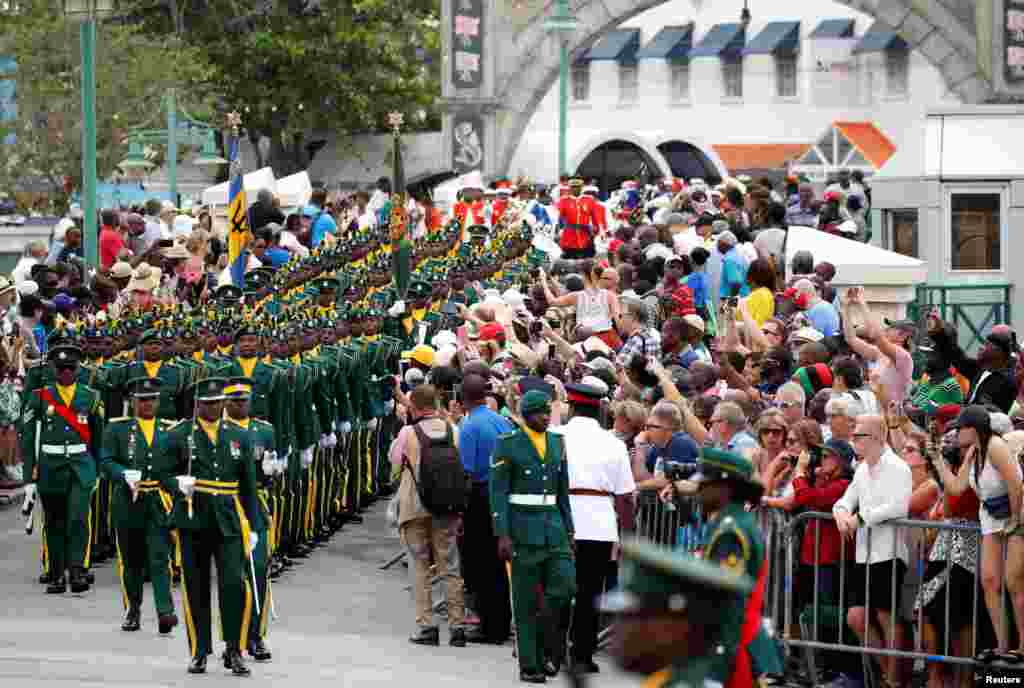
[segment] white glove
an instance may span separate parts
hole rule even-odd
[[[405,305],[404,300],[398,300],[389,308],[388,313],[392,317],[399,317],[404,314],[405,310]]]
[[[287,464],[285,460],[275,458],[274,463],[274,471],[276,475],[282,475],[286,472]]]
[[[351,422],[347,421],[343,421],[341,424],[341,431],[343,434],[347,434],[351,433],[352,427]]]
[[[24,499],[25,503],[28,503],[34,501],[36,497],[36,487],[35,483],[29,483],[24,486]]]
[[[329,446],[333,448],[337,446],[338,444],[338,440],[337,436],[333,431],[328,437],[330,441],[330,442]]]
[[[369,420],[368,426],[371,430],[375,430],[378,424],[378,420],[377,418],[373,418]]]
[[[191,497],[194,491],[195,486],[193,485],[184,486],[179,483],[179,489],[186,498]]]
[[[312,465],[313,461],[313,446],[302,451],[301,456],[301,460],[303,468],[308,468]]]
[[[259,535],[255,532],[250,532],[249,539],[249,551],[252,552],[254,551],[259,541]]]
[[[323,433],[319,440],[318,445],[321,449],[329,447],[329,435]]]
[[[262,471],[265,476],[273,476],[275,469],[275,462],[271,452],[265,452],[264,457],[261,463]]]

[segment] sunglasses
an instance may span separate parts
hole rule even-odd
[[[873,435],[869,433],[854,433],[851,438],[855,440],[876,439]]]

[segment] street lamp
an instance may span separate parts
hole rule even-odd
[[[118,165],[123,169],[140,168],[145,166],[139,162],[145,158],[142,154],[142,145],[146,143],[166,144],[166,159],[169,190],[172,202],[177,206],[178,202],[177,177],[177,152],[179,144],[203,147],[194,162],[197,166],[214,166],[228,164],[227,160],[220,156],[217,148],[214,127],[196,119],[179,107],[174,88],[168,90],[162,100],[162,109],[166,114],[166,124],[164,129],[146,129],[141,126],[132,128],[128,135],[129,148],[128,157]]]
[[[84,221],[83,243],[86,264],[98,268],[98,236],[96,199],[97,185],[96,156],[96,93],[95,70],[96,17],[110,12],[114,10],[114,0],[64,0],[64,15],[71,20],[80,22],[80,45],[82,65],[82,169],[83,185],[82,194]]]
[[[569,37],[576,30],[578,22],[576,18],[569,14],[569,7],[568,0],[557,0],[555,12],[545,23],[545,29],[559,39],[560,49],[560,72],[559,123],[559,175],[568,175],[567,139],[568,113],[569,51]]]

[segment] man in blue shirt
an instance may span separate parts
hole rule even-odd
[[[282,226],[276,223],[268,223],[263,230],[267,247],[265,251],[265,256],[270,263],[270,266],[275,269],[279,268],[288,263],[291,256],[290,252],[280,245]]]
[[[751,292],[747,281],[747,272],[748,266],[746,261],[736,248],[738,241],[734,233],[727,230],[718,235],[718,249],[722,256],[722,268],[720,282],[720,298],[724,299],[734,296],[746,296]]]
[[[508,580],[504,566],[498,557],[496,537],[494,533],[490,507],[488,482],[492,457],[500,435],[512,432],[515,428],[510,421],[487,408],[485,401],[489,390],[488,381],[481,375],[467,374],[462,381],[462,401],[468,413],[458,428],[458,446],[461,460],[473,483],[469,504],[464,520],[464,537],[461,545],[462,551],[470,554],[462,558],[466,585],[473,592],[475,599],[474,608],[480,618],[479,628],[466,635],[469,642],[501,644],[510,636],[512,616]]]
[[[337,235],[337,224],[332,216],[324,210],[326,202],[326,191],[319,189],[312,193],[310,202],[312,206],[307,206],[304,210],[305,215],[310,216],[310,207],[313,211],[311,217],[311,246],[316,247],[322,243],[327,234]]]
[[[839,315],[834,305],[822,299],[813,282],[807,279],[801,279],[794,285],[797,292],[807,295],[808,307],[805,314],[812,326],[826,337],[836,336],[840,330],[840,322]]]

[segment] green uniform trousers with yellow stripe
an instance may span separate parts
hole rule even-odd
[[[253,607],[253,593],[251,588],[248,557],[244,550],[241,536],[223,536],[218,530],[209,528],[198,530],[179,529],[182,567],[182,588],[183,606],[192,657],[209,656],[213,651],[212,641],[211,560],[216,563],[219,607],[222,631],[228,647],[244,650],[248,643],[249,626]]]
[[[117,546],[120,562],[119,566],[125,607],[141,607],[143,599],[143,590],[147,567],[150,574],[157,615],[173,614],[174,610],[169,569],[171,547],[169,530],[165,527],[155,524],[148,524],[142,528],[117,528]]]

